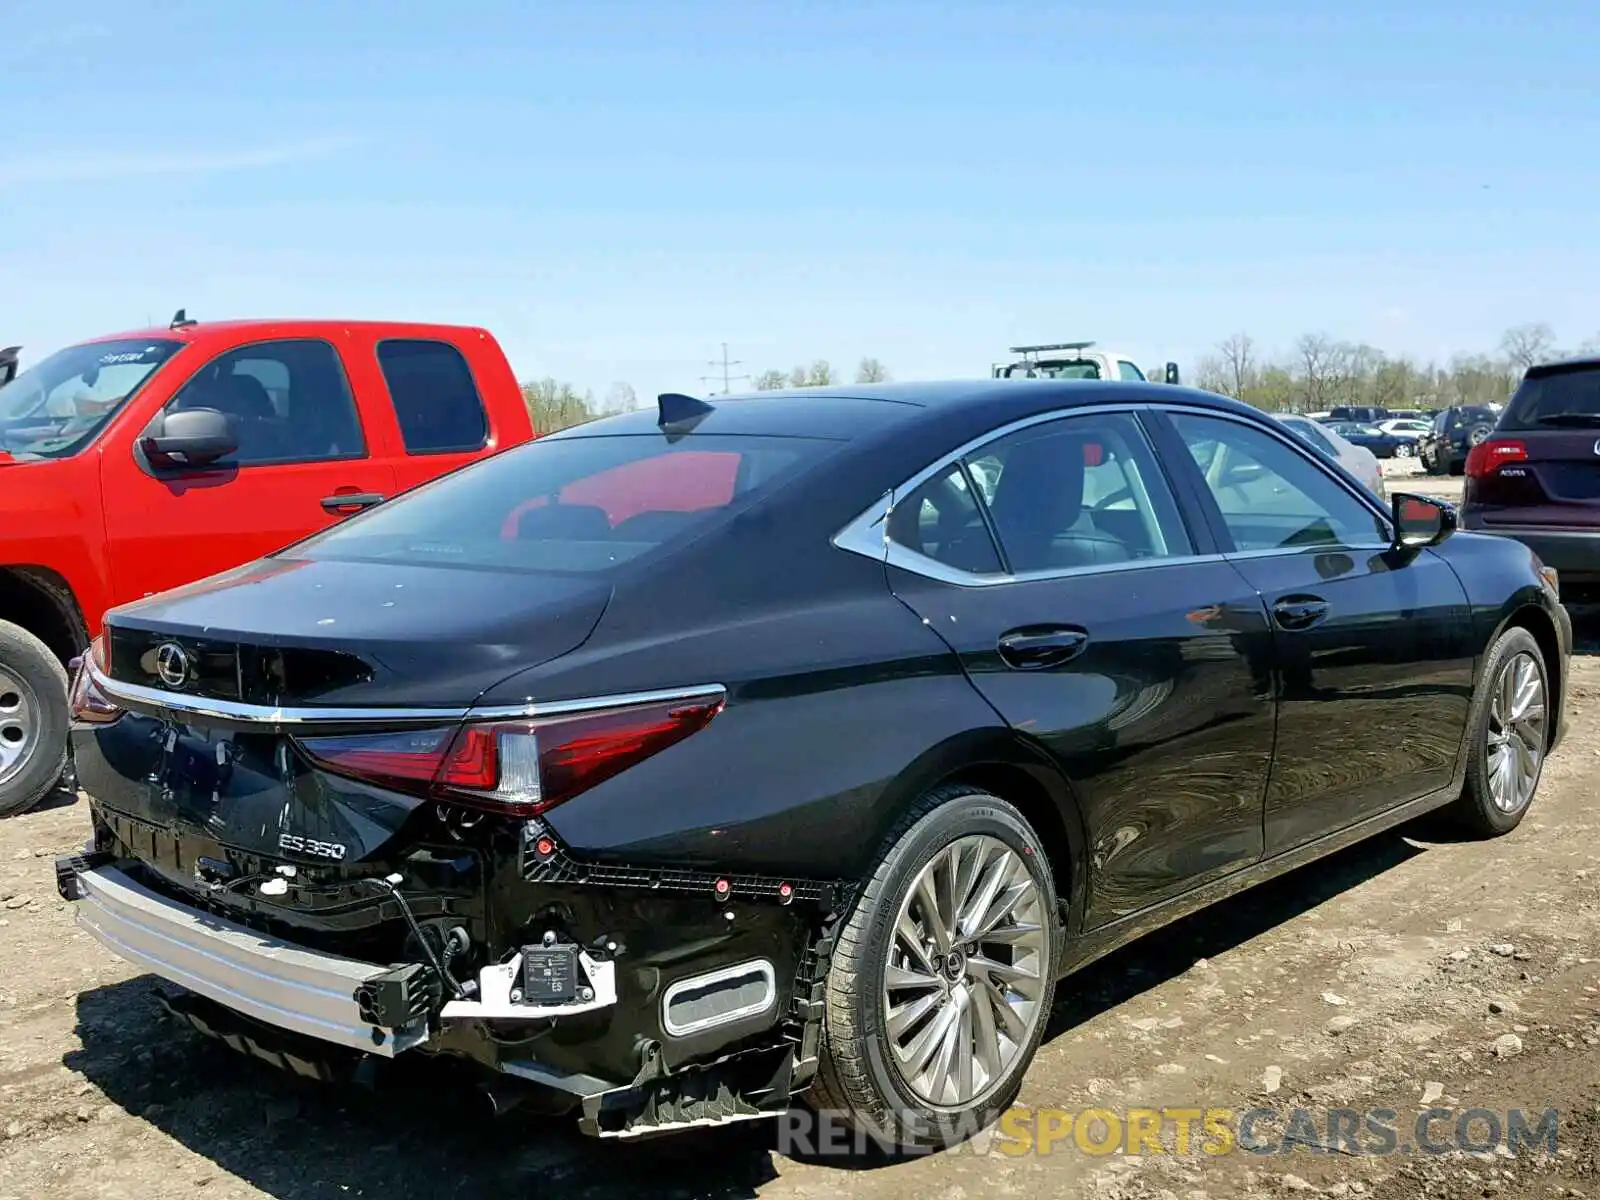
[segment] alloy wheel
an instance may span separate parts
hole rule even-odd
[[[41,710],[35,693],[29,683],[0,667],[0,785],[8,782],[25,768],[39,742]]]
[[[1491,696],[1487,738],[1488,785],[1493,802],[1502,812],[1516,813],[1530,802],[1539,777],[1546,741],[1547,714],[1544,682],[1538,664],[1531,653],[1522,650],[1504,663]]]
[[[900,907],[885,969],[883,995],[887,1039],[900,1077],[919,1098],[937,1108],[964,1109],[996,1088],[1031,1041],[1047,1005],[1048,924],[1043,894],[1022,857],[1006,843],[988,835],[969,835],[952,842],[920,870]]]

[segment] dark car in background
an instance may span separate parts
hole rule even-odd
[[[1584,358],[1530,367],[1490,437],[1472,450],[1466,461],[1462,516],[1465,527],[1513,538],[1531,547],[1543,562],[1558,571],[1565,595],[1593,597],[1600,592],[1600,358]]]
[[[1394,458],[1402,446],[1410,453],[1411,440],[1386,432],[1375,425],[1350,421],[1328,421],[1327,425],[1350,443],[1368,449],[1379,459]]]
[[[1181,915],[1441,806],[1479,837],[1506,832],[1524,819],[1561,726],[1572,627],[1529,551],[1507,540],[1457,533],[1450,505],[1409,495],[1388,505],[1265,413],[1195,389],[1144,383],[1012,380],[827,389],[703,401],[685,396],[550,435],[442,477],[243,568],[115,609],[73,680],[74,755],[90,804],[92,843],[55,867],[88,932],[171,985],[170,1007],[236,1047],[320,1076],[400,1055],[444,1054],[577,1107],[588,1133],[628,1136],[772,1115],[799,1099],[870,1136],[927,1145],[966,1137],[1010,1106],[1045,1031],[1057,979]]]
[[[1435,414],[1430,432],[1417,440],[1417,452],[1425,472],[1436,474],[1462,475],[1470,451],[1489,437],[1500,417],[1496,411],[1486,406],[1451,406]]]

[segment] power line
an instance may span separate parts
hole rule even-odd
[[[701,383],[714,382],[720,377],[723,387],[723,395],[731,392],[731,383],[736,380],[742,381],[749,380],[750,376],[746,374],[731,374],[731,367],[743,365],[742,360],[731,360],[728,356],[728,344],[721,343],[722,355],[720,360],[712,360],[706,365],[720,369],[720,375],[709,375],[700,377]]]

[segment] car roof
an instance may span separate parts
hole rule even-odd
[[[1229,398],[1196,389],[1156,382],[1024,379],[984,379],[861,385],[777,390],[705,398],[711,411],[691,425],[693,433],[823,437],[850,439],[913,422],[930,422],[953,429],[970,426],[975,432],[1053,410],[1111,403],[1179,403],[1261,416],[1259,411]],[[658,407],[652,406],[586,423],[547,436],[555,438],[659,433]]]

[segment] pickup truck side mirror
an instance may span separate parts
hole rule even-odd
[[[12,381],[18,373],[19,367],[20,346],[8,347],[0,350],[0,386],[4,386]]]
[[[1164,373],[1164,383],[1171,385],[1178,385],[1180,382],[1180,376],[1178,364],[1170,361],[1165,364]]]
[[[140,446],[153,465],[190,468],[208,466],[237,451],[239,447],[237,434],[228,415],[216,409],[194,408],[158,415],[141,437]]]

